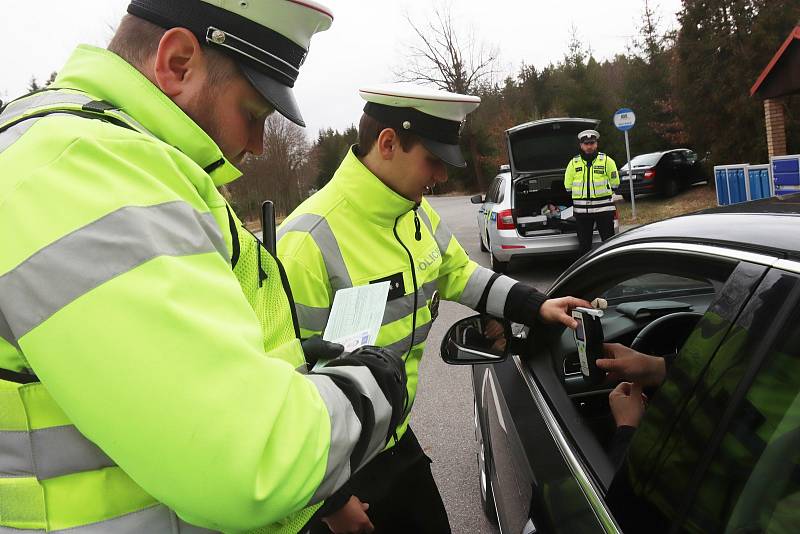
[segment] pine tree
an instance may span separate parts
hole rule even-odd
[[[689,134],[700,151],[710,150],[715,164],[765,161],[767,156],[762,101],[749,97],[749,89],[800,16],[800,4],[795,0],[684,0],[682,11],[678,14],[681,26],[677,39],[677,101]]]

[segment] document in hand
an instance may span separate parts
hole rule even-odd
[[[345,352],[350,352],[361,346],[374,344],[381,326],[386,305],[389,288],[389,281],[343,289],[336,292],[331,310],[323,336],[325,340],[341,344],[345,347]]]

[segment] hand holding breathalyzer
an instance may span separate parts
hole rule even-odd
[[[597,367],[595,361],[603,356],[603,346],[604,336],[600,319],[603,315],[603,311],[598,309],[583,307],[577,307],[572,312],[572,316],[578,324],[573,333],[578,350],[581,372],[585,381],[594,384],[601,383],[605,378],[605,372]]]

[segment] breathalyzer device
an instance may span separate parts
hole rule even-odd
[[[597,367],[595,362],[598,358],[602,358],[602,351],[604,336],[600,319],[603,315],[603,310],[581,307],[577,307],[572,312],[572,316],[578,323],[573,335],[577,346],[581,370],[584,380],[592,384],[597,384],[603,381],[605,377],[605,372]]]

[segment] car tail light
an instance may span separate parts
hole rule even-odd
[[[644,174],[644,179],[646,180],[650,180],[654,178],[656,174],[656,170],[654,169],[648,169]]]
[[[498,230],[507,230],[515,228],[513,217],[513,213],[511,209],[501,210],[503,211],[498,212],[496,221]]]
[[[526,247],[523,245],[501,245],[501,249],[507,250],[514,249],[523,249]]]

